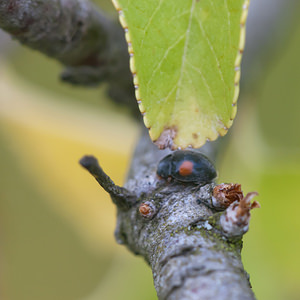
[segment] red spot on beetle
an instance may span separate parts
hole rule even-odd
[[[194,165],[192,161],[187,160],[182,162],[179,168],[179,174],[182,176],[186,176],[192,174]]]

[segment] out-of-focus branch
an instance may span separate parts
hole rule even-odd
[[[60,61],[65,65],[76,66],[82,65],[97,66],[102,63],[99,56],[101,52],[106,51],[108,40],[108,34],[113,28],[112,23],[95,9],[93,5],[86,1],[63,0],[49,1],[25,0],[0,0],[0,26],[23,44],[46,54]]]
[[[86,0],[53,0],[49,1],[33,0],[0,0],[0,27],[6,31],[14,38],[30,48],[37,50],[59,61],[67,67],[62,75],[62,79],[73,84],[95,85],[104,80],[108,82],[109,93],[116,102],[125,103],[137,111],[131,74],[129,68],[129,58],[123,30],[117,21],[110,20],[90,2]]]

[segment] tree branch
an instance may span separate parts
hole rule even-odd
[[[153,145],[145,131],[136,149],[127,181],[125,185],[126,190],[135,195],[137,201],[124,211],[116,202],[118,210],[117,226],[115,234],[118,243],[126,245],[133,253],[143,256],[152,269],[155,286],[159,299],[169,300],[174,299],[205,299],[224,300],[255,299],[248,278],[241,261],[242,236],[248,229],[251,209],[258,206],[257,202],[250,203],[251,198],[256,193],[251,193],[244,197],[239,184],[227,184],[217,185],[212,183],[202,186],[167,181],[159,178],[156,174],[157,165],[161,158],[168,154],[169,150],[159,150]],[[105,187],[106,176],[96,176],[100,184],[111,194],[110,190]],[[201,149],[202,152],[212,151],[215,143],[211,143]]]
[[[160,299],[255,299],[241,261],[242,236],[248,229],[251,209],[258,205],[250,203],[251,194],[245,198],[239,189],[229,196],[225,193],[225,199],[214,194],[216,187],[215,183],[198,186],[160,180],[156,175],[157,164],[169,151],[160,151],[152,144],[146,132],[138,144],[125,188],[116,186],[100,167],[94,157],[86,157],[80,162],[111,196],[118,209],[117,228],[115,234],[118,242],[125,245],[134,253],[143,256],[152,269],[155,286]],[[112,97],[120,102],[127,103],[137,110],[131,76],[128,66],[128,54],[123,32],[120,26],[107,18],[86,0],[0,0],[0,26],[22,43],[62,62],[67,68],[62,78],[67,81],[77,84],[96,84],[104,79],[108,81]],[[210,156],[216,148],[212,143],[200,149]]]
[[[102,63],[97,55],[106,49],[108,41],[108,36],[112,23],[95,9],[90,2],[84,1],[63,0],[59,1],[15,0],[1,0],[0,5],[1,27],[22,43],[34,49],[36,49],[58,60],[67,65],[73,66],[82,65],[89,65],[94,66]]]

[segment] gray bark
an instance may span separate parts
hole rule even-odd
[[[159,160],[169,153],[169,150],[158,150],[149,139],[148,132],[144,133],[136,148],[128,178],[124,188],[117,187],[114,191],[111,187],[111,181],[106,185],[105,173],[97,164],[96,160],[91,157],[84,157],[80,162],[111,195],[118,209],[117,224],[115,235],[118,243],[126,245],[130,251],[137,255],[141,255],[152,268],[154,283],[159,298],[168,300],[175,299],[210,299],[221,300],[255,299],[248,278],[241,261],[242,236],[248,229],[251,207],[247,206],[245,212],[239,217],[231,216],[239,202],[234,202],[221,212],[215,208],[220,206],[213,204],[212,193],[216,184],[212,183],[201,186],[193,184],[184,184],[175,181],[171,182],[158,178],[156,171]],[[214,143],[202,147],[200,152],[213,153]],[[146,215],[140,214],[140,207],[146,204],[150,209],[150,213]]]

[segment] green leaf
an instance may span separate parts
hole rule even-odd
[[[124,28],[130,56],[130,65],[136,90],[136,97],[146,125],[153,141],[161,148],[169,147],[173,148],[200,147],[208,140],[214,140],[220,135],[225,135],[236,113],[236,103],[239,91],[240,65],[245,39],[245,23],[247,15],[249,0],[183,0],[179,1],[165,0],[112,0],[119,13],[119,17],[121,24]]]

